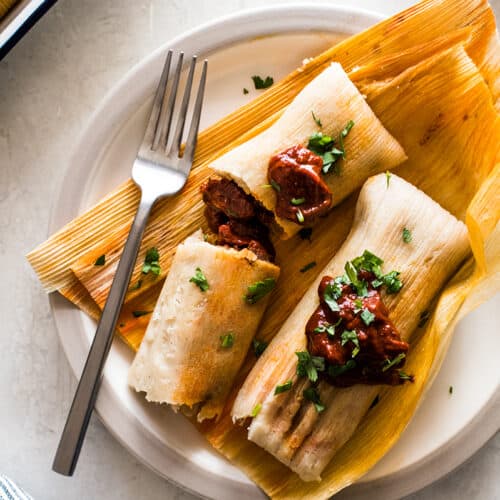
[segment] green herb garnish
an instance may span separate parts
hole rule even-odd
[[[355,361],[351,359],[347,361],[344,365],[329,365],[328,368],[328,375],[333,378],[343,374],[348,371],[355,368],[357,366]]]
[[[99,256],[94,263],[95,266],[101,266],[105,265],[105,263],[106,259],[104,254],[100,256]]]
[[[262,408],[262,404],[261,403],[257,403],[252,410],[250,416],[252,417],[256,417],[260,412]]]
[[[400,379],[403,380],[413,381],[414,379],[413,375],[410,375],[403,371],[404,370],[399,370],[398,374]]]
[[[270,181],[270,185],[278,192],[282,191],[281,190],[281,186],[275,181],[271,179]]]
[[[367,286],[366,282],[358,278],[358,271],[353,262],[348,261],[345,265],[346,274],[350,282],[355,289],[357,294],[360,296],[367,296],[368,292]]]
[[[150,272],[158,276],[161,272],[161,268],[159,262],[159,251],[155,246],[147,250],[142,268],[142,273],[147,274]]]
[[[280,385],[276,386],[274,393],[274,395],[275,395],[288,391],[292,388],[293,383],[292,380],[290,380]]]
[[[312,117],[315,123],[321,128],[322,126],[321,120],[317,117],[315,115],[314,111],[311,110]]]
[[[188,281],[193,283],[200,288],[200,289],[203,293],[209,289],[209,285],[207,279],[200,268],[198,266],[195,270],[195,275]]]
[[[382,369],[382,373],[387,371],[396,365],[397,365],[406,357],[405,353],[401,353],[391,360],[386,360],[385,363],[386,363]]]
[[[410,243],[412,240],[412,234],[410,230],[405,227],[402,232],[402,238],[405,244],[406,243]]]
[[[323,161],[322,172],[327,175],[332,169],[338,174],[339,172],[335,170],[335,164],[339,158],[345,158],[344,138],[346,137],[354,125],[354,123],[351,119],[336,138],[317,132],[311,135],[308,142],[307,148],[322,158]]]
[[[325,369],[325,361],[323,357],[315,356],[311,356],[308,351],[304,351],[300,352],[295,352],[298,358],[297,371],[297,375],[300,377],[306,377],[312,382],[316,382],[318,379],[318,372],[323,372]]]
[[[300,272],[303,273],[304,273],[313,268],[318,264],[314,261],[312,261],[310,262],[300,269]]]
[[[387,170],[385,173],[386,177],[386,188],[389,188],[390,180],[392,175],[390,171]]]
[[[255,89],[259,90],[260,89],[265,89],[269,87],[274,83],[274,79],[270,76],[268,76],[264,79],[257,75],[255,75],[251,77],[254,83]]]
[[[254,304],[261,299],[272,290],[275,286],[276,282],[274,278],[266,278],[262,281],[259,281],[247,287],[247,293],[244,297],[245,301],[250,304]]]
[[[228,333],[220,336],[221,347],[225,348],[229,348],[233,346],[234,342],[234,335],[230,332]]]
[[[315,328],[314,331],[316,333],[322,333],[326,332],[329,336],[333,337],[335,334],[335,328],[340,325],[341,321],[342,323],[342,318],[338,318],[340,319],[334,324],[323,324]]]
[[[400,273],[397,271],[391,271],[382,277],[383,282],[387,289],[387,293],[392,294],[399,292],[403,285],[403,284],[399,278]]]
[[[136,284],[131,287],[130,288],[131,291],[134,291],[140,289],[142,285],[142,281],[143,280],[139,279]]]
[[[325,406],[322,404],[318,390],[314,387],[309,387],[303,391],[304,398],[312,402],[314,405],[317,412],[320,413],[325,410]]]
[[[301,198],[292,198],[291,200],[291,204],[295,206],[297,206],[302,204],[307,200],[303,197]]]
[[[363,309],[360,316],[364,323],[368,326],[374,321],[375,317],[376,316],[367,309]]]
[[[351,354],[353,358],[359,353],[360,349],[359,340],[355,331],[353,330],[345,330],[341,335],[341,346],[343,346],[349,341],[353,343],[354,347]]]
[[[330,283],[325,287],[325,289],[323,297],[326,303],[329,307],[332,312],[336,312],[341,311],[337,301],[342,294],[342,287],[340,283],[334,280],[334,284]]]
[[[150,314],[153,311],[137,310],[132,312],[133,316],[137,318],[142,316]]]
[[[253,339],[252,343],[255,356],[258,358],[264,352],[268,345],[268,343],[263,341],[260,341],[256,339]]]
[[[301,210],[297,208],[296,217],[299,223],[303,223],[304,221],[304,216]]]
[[[299,237],[303,240],[311,240],[312,232],[313,231],[312,228],[303,228],[299,230]]]
[[[243,94],[245,95],[249,93],[248,89],[247,88],[243,88]]]

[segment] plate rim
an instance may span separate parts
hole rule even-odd
[[[303,16],[316,22],[321,13],[358,18],[358,23],[373,24],[385,18],[382,14],[363,9],[337,5],[298,3],[265,6],[242,10],[202,24],[187,31],[160,46],[129,69],[107,92],[87,121],[68,158],[68,163],[57,188],[50,211],[48,234],[52,234],[75,215],[61,219],[57,209],[66,204],[67,195],[65,187],[69,182],[71,167],[77,157],[80,163],[83,150],[98,152],[92,155],[95,160],[102,155],[104,147],[112,138],[103,141],[94,139],[93,142],[102,144],[99,148],[89,148],[86,140],[91,132],[93,124],[134,79],[169,47],[176,47],[183,43],[201,36],[214,36],[219,40],[210,44],[207,53],[258,36],[262,36],[290,32],[321,30],[322,22],[318,22],[316,27],[307,26]],[[377,491],[377,499],[382,493],[386,499],[395,498],[414,492],[450,473],[469,458],[492,437],[500,427],[490,419],[489,425],[485,425],[485,415],[500,408],[500,391],[496,392],[459,434],[412,467],[410,471],[405,468],[389,476],[364,483],[357,483],[340,493],[339,497],[361,498],[375,487]],[[255,485],[233,481],[229,482],[244,490],[225,491],[222,497],[220,489],[211,487],[207,481],[200,481],[204,475],[209,480],[214,478],[227,488],[229,481],[210,473],[193,463],[184,460],[176,450],[169,448],[169,458],[177,462],[174,472],[167,474],[160,470],[136,450],[133,446],[116,427],[116,412],[110,417],[116,396],[111,389],[110,382],[104,377],[99,397],[96,404],[95,413],[112,436],[139,461],[157,474],[185,491],[205,498],[229,498],[236,493],[242,498],[254,498],[261,493]],[[77,359],[76,348],[89,350],[83,338],[74,335],[71,342],[67,341],[63,333],[64,325],[71,313],[80,311],[54,292],[49,296],[50,306],[60,343],[73,373],[77,379],[84,361]],[[244,32],[237,34],[216,34],[221,27],[230,27],[242,22],[253,25],[252,30],[261,34]],[[280,26],[270,31],[265,28],[265,17],[279,19]],[[110,130],[116,130],[121,112],[115,109],[110,118]],[[466,453],[452,454],[452,459],[445,462],[442,457],[452,448],[459,446]],[[392,478],[394,483],[403,483],[404,487],[388,484],[388,478]],[[121,423],[126,427],[133,426],[132,422]],[[427,468],[427,474],[414,472]],[[136,416],[132,415],[132,421],[138,420]],[[198,488],[201,482],[206,488]],[[69,346],[76,341],[78,346]],[[474,432],[475,439],[469,439]],[[128,108],[135,107],[130,103]],[[271,13],[281,15],[275,17]],[[180,482],[178,476],[183,478]]]

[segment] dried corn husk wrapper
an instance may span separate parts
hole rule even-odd
[[[386,129],[400,142],[409,158],[394,172],[419,188],[468,225],[473,253],[436,299],[437,305],[424,333],[412,347],[406,369],[416,375],[416,383],[385,390],[380,404],[371,410],[354,435],[335,456],[323,474],[321,483],[303,483],[296,475],[246,438],[246,431],[233,425],[229,414],[231,397],[219,422],[199,426],[207,439],[273,498],[326,498],[357,480],[379,460],[397,440],[413,414],[429,379],[434,376],[446,351],[454,325],[465,314],[500,289],[500,229],[498,223],[500,212],[500,125],[497,109],[500,92],[500,54],[493,13],[484,0],[427,0],[330,49],[316,57],[251,102],[200,134],[194,170],[181,196],[158,204],[147,228],[133,279],[139,279],[141,263],[148,248],[158,246],[161,257],[162,276],[128,295],[120,320],[124,325],[119,334],[132,348],[138,349],[148,318],[132,318],[131,310],[153,308],[176,245],[204,223],[198,187],[208,176],[207,162],[267,128],[305,85],[334,60],[340,62]],[[105,300],[115,268],[138,201],[138,192],[130,180],[119,187],[96,207],[72,222],[27,256],[47,291],[58,291],[96,318]],[[294,239],[276,243],[282,277],[272,296],[258,336],[263,340],[270,340],[316,277],[315,271],[302,274],[298,270],[313,259],[320,270],[338,249],[350,230],[356,193],[340,205],[314,229],[312,241]],[[254,361],[250,355],[233,390],[233,398]],[[106,266],[100,269],[93,265],[97,257],[106,253]],[[166,228],[162,220],[182,219],[184,224]],[[363,461],[359,460],[359,449],[363,449]]]

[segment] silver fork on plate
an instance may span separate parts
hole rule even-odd
[[[183,52],[179,55],[171,84],[169,76],[173,53],[171,49],[167,55],[154,100],[152,110],[144,137],[132,169],[132,178],[141,190],[141,200],[127,240],[100,320],[72,403],[53,463],[53,470],[64,475],[72,475],[75,469],[98,392],[104,366],[112,341],[115,328],[132,273],[142,237],[150,211],[156,200],[162,197],[174,195],[182,189],[188,177],[192,165],[196,145],[207,72],[207,60],[204,61],[185,148],[181,157],[181,146],[193,81],[196,62],[196,55],[192,59],[174,133],[170,134],[183,60]]]

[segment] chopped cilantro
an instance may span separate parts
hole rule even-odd
[[[314,387],[309,387],[303,391],[304,398],[312,402],[314,405],[317,412],[320,413],[325,410],[325,406],[322,404],[318,390]]]
[[[209,285],[207,279],[200,268],[198,266],[195,271],[195,275],[194,276],[190,278],[189,282],[191,282],[198,286],[201,291],[204,292],[208,290],[209,289]]]
[[[307,200],[303,197],[301,198],[292,198],[291,200],[291,204],[295,206],[297,206],[302,204]]]
[[[161,272],[161,268],[159,262],[159,253],[157,247],[153,247],[147,250],[142,268],[142,273],[147,274],[150,272],[158,276]]]
[[[300,352],[295,352],[298,358],[297,371],[297,375],[300,377],[306,377],[312,382],[316,382],[318,379],[318,371],[321,372],[325,370],[325,361],[323,357],[315,356],[311,356],[308,351],[304,351]]]
[[[245,95],[249,93],[248,89],[247,88],[243,88],[243,94]]]
[[[260,341],[256,339],[253,339],[252,343],[255,356],[258,358],[264,352],[268,345],[268,343],[263,341]]]
[[[427,322],[430,316],[430,312],[427,310],[423,310],[425,311],[421,312],[418,324],[418,328],[422,328]]]
[[[342,318],[338,318],[340,319],[334,324],[323,324],[315,328],[314,331],[316,333],[322,333],[326,332],[329,336],[333,337],[335,334],[335,328],[342,322]]]
[[[299,232],[299,237],[303,240],[311,240],[312,232],[312,228],[302,228]]]
[[[325,287],[325,289],[323,297],[326,303],[332,312],[336,312],[341,311],[337,301],[340,297],[342,293],[342,288],[339,282],[335,281],[334,280],[334,284],[330,283]]]
[[[250,416],[252,417],[256,417],[260,412],[262,408],[262,404],[261,403],[257,403],[252,410]]]
[[[318,264],[314,261],[312,261],[310,262],[300,269],[300,272],[303,273],[304,273],[313,268]]]
[[[229,348],[233,346],[234,342],[234,335],[230,332],[228,333],[220,336],[220,340],[222,348]]]
[[[382,369],[382,372],[385,372],[397,365],[406,357],[405,353],[401,353],[395,357],[391,360],[387,359],[385,362],[385,364]]]
[[[315,123],[321,128],[322,126],[321,120],[315,115],[314,111],[311,110],[312,117]]]
[[[94,263],[95,266],[104,266],[105,264],[106,259],[104,253],[103,255],[99,256]]]
[[[322,158],[323,162],[322,171],[325,175],[333,169],[338,175],[339,171],[335,169],[335,163],[341,158],[345,158],[344,138],[346,137],[354,125],[354,123],[351,119],[347,124],[336,139],[328,135],[318,132],[311,135],[308,142],[307,148]]]
[[[142,285],[142,281],[143,280],[139,279],[136,284],[131,287],[130,286],[130,290],[132,290],[132,291],[140,289]]]
[[[275,181],[271,179],[270,181],[270,185],[278,192],[282,191],[281,190],[281,186]]]
[[[350,282],[355,289],[357,294],[361,296],[366,296],[368,293],[367,285],[365,281],[358,279],[358,271],[353,263],[353,262],[348,261],[345,265],[346,274]]]
[[[399,292],[403,285],[399,278],[400,273],[397,271],[392,271],[382,277],[383,282],[387,289],[387,293],[392,294]]]
[[[264,79],[257,75],[255,75],[251,77],[254,83],[255,89],[265,89],[269,87],[274,83],[274,79],[270,76],[268,76]]]
[[[292,388],[293,383],[292,380],[290,380],[280,385],[276,386],[274,393],[274,395],[275,395],[288,391]]]
[[[412,240],[412,234],[410,230],[405,227],[402,231],[402,238],[405,244],[406,243],[410,243]]]
[[[360,349],[359,340],[355,331],[353,330],[345,330],[341,335],[341,345],[343,346],[349,341],[353,343],[354,347],[351,354],[353,358],[359,353]]]
[[[375,317],[376,316],[367,309],[363,309],[360,316],[364,323],[368,326],[374,321]]]
[[[343,374],[348,371],[355,368],[357,366],[355,361],[351,359],[347,361],[344,365],[329,365],[328,368],[328,375],[333,378]]]
[[[254,304],[261,299],[267,294],[272,291],[275,286],[276,282],[274,278],[266,278],[262,281],[259,281],[247,287],[247,293],[244,297],[245,301],[250,304]]]
[[[304,223],[304,217],[302,212],[299,208],[298,210],[297,208],[296,217],[299,223]]]
[[[413,382],[414,378],[414,376],[408,374],[402,370],[399,370],[399,378],[402,380],[407,380]]]
[[[137,310],[132,312],[133,316],[137,318],[142,316],[150,314],[153,311]]]

